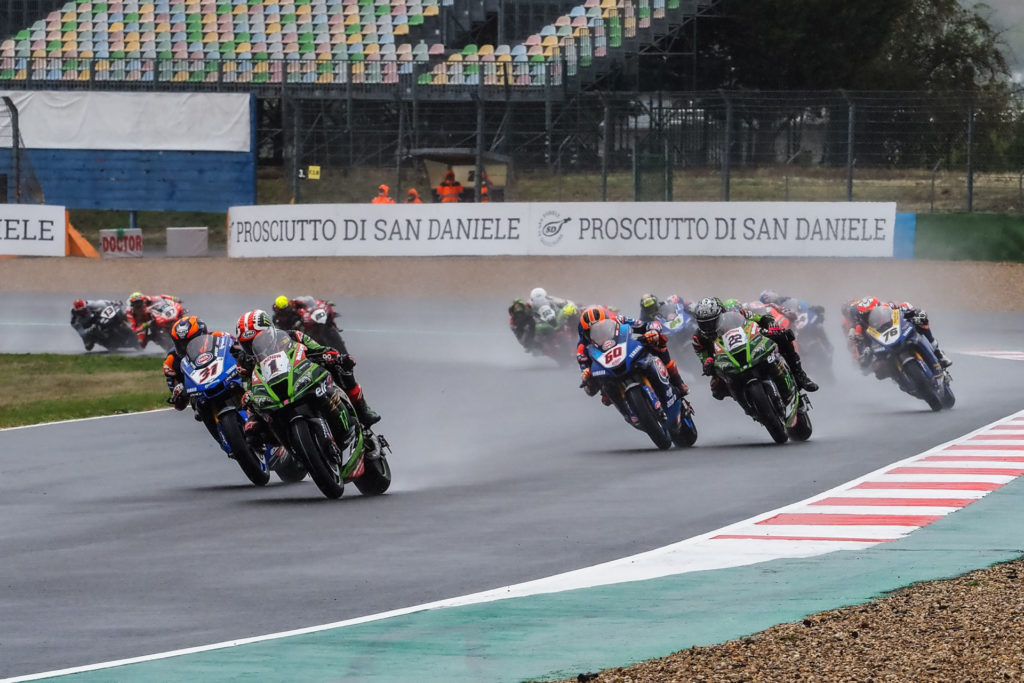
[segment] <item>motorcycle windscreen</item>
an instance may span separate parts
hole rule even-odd
[[[185,355],[195,368],[203,368],[210,364],[217,355],[217,344],[218,338],[208,334],[204,334],[191,340],[188,344],[185,351]]]
[[[893,324],[893,309],[887,306],[877,306],[870,313],[868,319],[868,325],[877,330],[882,331]]]
[[[728,311],[721,315],[719,320],[717,330],[720,337],[730,330],[737,328],[743,328],[746,323],[746,318],[739,311]]]
[[[617,338],[619,327],[619,323],[614,320],[604,320],[590,327],[590,337],[592,344],[601,349],[606,350],[615,344]]]

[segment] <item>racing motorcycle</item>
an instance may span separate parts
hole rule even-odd
[[[343,354],[348,354],[345,344],[340,334],[340,330],[335,321],[341,314],[335,311],[334,302],[310,298],[309,306],[299,309],[302,320],[301,331],[309,335],[320,344],[337,350]]]
[[[256,363],[252,376],[252,388],[246,402],[262,417],[279,441],[293,454],[300,459],[319,489],[327,498],[341,498],[346,483],[352,482],[363,495],[380,495],[390,487],[391,471],[387,458],[390,447],[386,439],[360,424],[355,410],[345,392],[338,387],[326,369],[307,358],[305,347],[282,330],[272,329],[260,333],[251,344]]]
[[[793,330],[796,336],[796,347],[802,359],[812,373],[833,379],[833,354],[834,348],[828,337],[824,327],[824,307],[815,305],[810,307],[805,301],[789,298],[782,302],[779,308],[784,315],[791,316]]]
[[[776,443],[784,443],[790,438],[800,441],[808,439],[813,431],[808,412],[810,404],[805,393],[800,391],[790,370],[774,342],[762,333],[760,326],[737,311],[728,311],[721,316],[718,327],[718,336],[714,342],[714,371],[719,380],[725,383],[731,395],[750,417],[764,426]],[[781,379],[776,373],[779,366],[785,370]]]
[[[75,328],[85,344],[98,344],[109,350],[114,350],[126,348],[139,348],[138,337],[133,333],[126,316],[126,309],[122,301],[111,302],[101,308],[97,304],[102,305],[102,302],[90,302],[85,302],[93,316],[93,324],[84,329]],[[94,304],[98,310],[93,310]]]
[[[940,364],[931,345],[904,316],[901,309],[881,305],[874,308],[869,315],[865,338],[870,344],[865,351],[873,360],[872,366],[878,379],[891,378],[905,392],[926,402],[933,411],[952,408],[955,403],[955,397],[950,387],[951,376]]]
[[[554,360],[560,365],[570,364],[574,360],[578,334],[573,323],[578,315],[575,305],[570,302],[557,311],[551,305],[545,304],[538,310],[534,312],[534,344],[531,348],[531,353],[548,357]]]
[[[283,481],[292,482],[303,480],[306,469],[285,450],[266,446],[263,453],[254,451],[249,445],[244,435],[244,425],[248,416],[241,404],[244,388],[238,365],[230,351],[233,341],[230,336],[205,334],[190,341],[181,360],[181,368],[184,379],[185,392],[199,417],[225,453],[237,462],[249,480],[258,487],[268,484],[270,471],[274,470]]]
[[[682,301],[674,302],[664,301],[661,306],[652,324],[666,336],[670,353],[679,363],[681,358],[691,366],[691,370],[700,368],[695,361],[696,356],[692,351],[692,339],[697,330],[697,325],[695,319],[686,309]]]
[[[188,313],[180,300],[161,297],[158,301],[148,306],[149,319],[143,324],[144,330],[140,345],[144,348],[150,342],[155,343],[166,351],[170,350],[173,344],[170,334],[172,327],[177,320]]]
[[[669,381],[667,371],[661,360],[652,354],[633,332],[630,325],[610,319],[599,322],[590,329],[590,342],[587,351],[591,361],[591,377],[600,384],[605,392],[617,399],[616,404],[625,408],[624,415],[633,427],[646,433],[659,449],[669,449],[673,443],[681,447],[693,446],[698,436],[693,417],[693,409],[687,400],[678,394]]]

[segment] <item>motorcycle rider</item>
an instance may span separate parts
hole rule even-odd
[[[123,301],[105,300],[87,300],[77,299],[72,304],[70,324],[80,335],[86,351],[92,351],[100,334],[100,313],[108,306],[114,306],[119,312],[118,317],[124,319]]]
[[[310,316],[315,309],[324,304],[333,307],[333,302],[319,300],[311,296],[301,296],[291,299],[284,295],[279,295],[273,303],[273,313],[272,320],[276,328],[284,330],[303,330],[310,322]],[[338,350],[343,354],[348,354],[345,343],[340,334],[341,330],[339,329],[338,339],[341,339],[341,344]]]
[[[295,341],[306,347],[307,357],[326,368],[351,401],[360,422],[364,427],[370,427],[382,418],[367,403],[361,387],[356,380],[352,371],[355,365],[355,361],[352,356],[342,351],[321,345],[309,335],[297,330],[281,329]],[[251,350],[251,343],[261,332],[277,328],[270,316],[262,309],[255,309],[242,315],[237,322],[236,335],[243,353],[240,365],[251,373],[255,362]]]
[[[686,311],[692,315],[692,302],[686,301],[677,295],[671,295],[664,300],[660,300],[657,296],[652,293],[646,293],[641,296],[640,303],[640,314],[638,318],[639,322],[649,323],[654,321],[657,317],[661,315],[661,308],[667,304],[675,306],[682,303]]]
[[[718,336],[718,322],[722,314],[726,312],[726,307],[720,299],[713,297],[705,297],[695,305],[694,316],[698,324],[698,330],[693,339],[693,347],[702,365],[704,375],[711,377],[711,386],[712,396],[720,401],[730,394],[728,386],[714,372],[714,342]],[[776,343],[782,356],[788,365],[797,384],[800,388],[810,392],[818,391],[818,385],[806,375],[793,344],[795,336],[791,330],[778,327],[775,318],[770,314],[759,315],[750,313],[741,307],[736,309],[747,319],[756,322],[764,335]],[[781,367],[776,366],[778,371],[782,371]]]
[[[851,351],[863,370],[870,366],[871,359],[870,346],[864,334],[871,311],[880,304],[900,310],[904,318],[911,322],[917,332],[928,340],[941,366],[946,369],[952,365],[952,361],[945,357],[933,335],[926,312],[907,301],[882,303],[875,295],[848,302],[843,309],[843,326],[848,335]]]
[[[508,308],[509,318],[509,326],[516,339],[527,353],[534,348],[535,320],[530,303],[520,298],[516,298]]]
[[[550,296],[544,288],[540,287],[536,287],[531,290],[529,297],[529,302],[532,310],[535,315],[546,305],[551,307],[556,312],[563,309],[566,305],[573,302],[565,298]]]
[[[577,360],[581,373],[581,387],[587,395],[592,396],[600,392],[603,405],[615,405],[629,422],[629,411],[621,395],[609,394],[604,386],[591,377],[591,360],[585,350],[590,343],[590,332],[593,326],[605,320],[612,320],[620,324],[630,325],[633,334],[637,335],[648,350],[662,362],[666,369],[669,381],[682,398],[688,394],[688,387],[682,379],[675,361],[671,359],[667,346],[667,338],[660,330],[649,328],[648,324],[619,315],[606,306],[594,305],[584,308],[580,315],[578,326]]]
[[[131,326],[133,331],[137,336],[141,347],[145,348],[149,340],[150,333],[149,326],[154,321],[149,309],[164,300],[180,303],[180,299],[172,295],[145,295],[137,291],[130,295],[128,302],[127,320]]]

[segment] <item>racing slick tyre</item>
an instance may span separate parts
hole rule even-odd
[[[244,436],[244,424],[239,414],[233,410],[229,410],[219,415],[219,425],[231,450],[231,457],[236,460],[248,479],[256,486],[265,486],[269,480],[269,472],[265,464],[259,456],[253,452]]]
[[[805,441],[810,438],[812,431],[812,425],[809,416],[806,412],[800,412],[797,416],[796,422],[793,427],[788,430],[788,434],[794,441]]]
[[[760,383],[754,382],[747,387],[747,396],[750,403],[759,417],[759,420],[769,433],[777,444],[785,444],[788,440],[789,436],[783,422],[776,413],[771,400]]]
[[[299,460],[289,453],[286,460],[279,465],[275,470],[278,477],[282,482],[289,483],[296,483],[302,481],[306,477],[308,472],[305,467]]]
[[[905,366],[904,371],[913,385],[918,396],[928,404],[932,411],[939,411],[943,408],[943,404],[933,387],[933,383],[928,378],[922,366],[917,362],[911,361]]]
[[[669,449],[672,445],[672,440],[666,429],[662,425],[654,408],[651,404],[644,387],[637,384],[626,391],[626,399],[633,412],[637,415],[640,428],[647,434],[658,448],[664,450]]]
[[[362,495],[380,495],[387,491],[391,483],[391,470],[386,457],[376,440],[376,436],[366,435],[367,439],[373,441],[374,450],[364,455],[364,473],[354,480],[354,484]]]
[[[693,420],[692,415],[685,413],[689,412],[684,407],[684,413],[681,417],[679,429],[672,433],[672,441],[679,447],[690,447],[694,445],[698,437],[697,429]]]
[[[333,460],[324,449],[321,439],[316,436],[317,427],[306,420],[298,419],[291,423],[292,440],[298,447],[306,462],[311,478],[325,496],[332,499],[340,498],[344,491],[344,484],[340,471],[340,465]]]

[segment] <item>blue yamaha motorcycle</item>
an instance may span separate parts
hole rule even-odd
[[[268,484],[270,470],[275,470],[283,481],[299,481],[306,475],[305,469],[283,449],[267,446],[264,453],[253,452],[245,438],[243,429],[248,415],[240,405],[244,389],[238,366],[230,351],[234,339],[226,335],[220,336],[205,334],[190,341],[181,360],[181,367],[184,378],[185,391],[198,416],[226,454],[237,462],[249,480],[258,487]]]
[[[646,433],[659,449],[669,449],[673,443],[681,447],[693,446],[698,435],[692,416],[693,409],[685,398],[679,395],[669,381],[666,367],[633,333],[631,327],[614,320],[604,320],[592,327],[590,333],[591,343],[587,349],[591,364],[591,377],[600,384],[633,427]]]
[[[833,362],[834,347],[829,339],[824,326],[824,307],[816,305],[808,305],[806,301],[789,298],[780,303],[782,310],[791,317],[791,327],[795,332],[798,352],[811,373],[830,379],[834,379]]]
[[[876,377],[880,379],[891,378],[905,392],[926,402],[933,411],[952,408],[955,403],[955,397],[950,387],[951,377],[939,362],[929,341],[920,334],[911,322],[905,319],[900,309],[882,305],[875,307],[869,315],[865,338],[871,343],[866,352],[871,354]]]
[[[701,369],[692,348],[692,339],[697,330],[697,324],[693,317],[686,309],[682,301],[675,302],[665,301],[660,306],[657,314],[651,324],[657,326],[666,337],[669,349],[672,356],[678,364],[687,366],[693,372]]]

